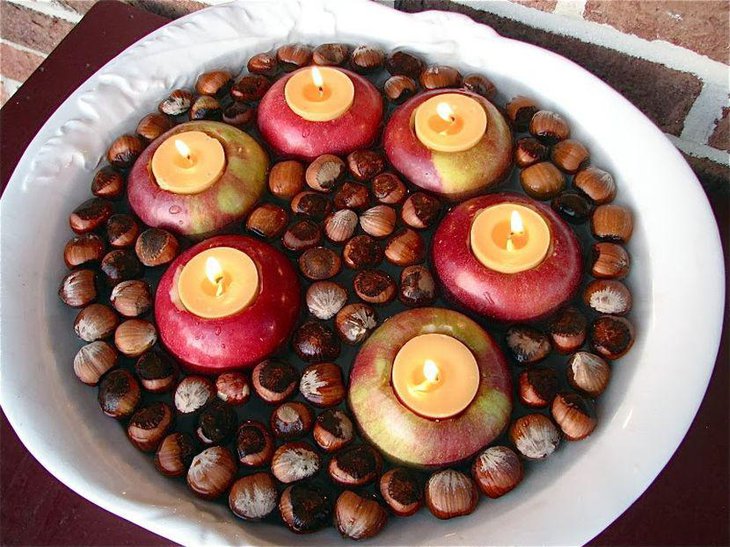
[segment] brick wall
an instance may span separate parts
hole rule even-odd
[[[730,179],[727,153],[730,149],[730,98],[728,89],[730,45],[730,4],[725,0],[513,0],[509,1],[441,0],[397,0],[385,3],[407,12],[435,9],[459,12],[493,27],[501,34],[541,46],[571,59],[613,86],[652,119],[686,155],[696,170],[702,171],[705,184],[726,184]],[[83,16],[97,0],[0,0],[0,104],[4,103]],[[123,0],[142,9],[173,18],[224,0]]]

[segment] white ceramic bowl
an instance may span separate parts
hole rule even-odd
[[[406,15],[366,1],[244,2],[210,8],[171,23],[129,48],[82,85],[51,117],[24,154],[1,201],[2,227],[2,407],[24,444],[47,469],[76,492],[108,510],[172,540],[186,544],[330,543],[340,537],[332,530],[297,538],[280,526],[241,524],[224,507],[196,500],[183,485],[166,480],[126,439],[123,431],[99,411],[94,391],[78,383],[72,371],[72,359],[79,344],[69,332],[75,312],[61,305],[55,292],[65,269],[59,254],[69,235],[67,214],[88,195],[89,182],[113,136],[132,130],[143,113],[154,111],[158,100],[175,87],[191,86],[197,73],[223,65],[238,73],[252,54],[292,41],[319,43],[333,41],[378,43],[388,49],[407,45],[432,60],[484,72],[496,83],[502,101],[522,91],[569,118],[574,134],[590,147],[594,163],[614,173],[620,189],[619,200],[636,211],[636,228],[630,247],[634,267],[629,281],[636,301],[632,317],[639,330],[634,349],[616,364],[610,388],[599,402],[599,426],[589,440],[566,444],[547,461],[535,466],[518,489],[500,500],[482,500],[474,515],[446,522],[437,521],[425,511],[410,519],[394,519],[376,541],[391,544],[578,544],[589,540],[619,515],[643,492],[669,459],[686,432],[704,394],[716,354],[721,329],[724,279],[718,233],[703,191],[679,153],[641,113],[608,86],[566,59],[535,47],[499,37],[494,31],[458,15],[434,12]]]

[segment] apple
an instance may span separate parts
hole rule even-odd
[[[437,278],[446,296],[476,313],[501,321],[529,321],[541,318],[554,312],[574,295],[582,279],[583,261],[580,245],[572,229],[549,207],[521,194],[509,193],[499,193],[480,196],[460,204],[446,215],[435,232],[432,244],[432,264]],[[552,242],[546,258],[535,268],[512,274],[506,274],[489,269],[480,262],[470,249],[470,233],[472,222],[477,213],[486,207],[506,202],[515,203],[535,209],[547,222],[551,233]]]
[[[385,457],[400,465],[422,468],[433,468],[447,466],[468,459],[499,436],[509,423],[512,407],[511,380],[504,356],[490,335],[475,322],[459,312],[440,308],[420,308],[400,313],[390,318],[371,334],[360,350],[351,369],[348,404],[364,438],[379,448]],[[481,373],[481,382],[474,400],[461,414],[451,418],[436,421],[415,414],[400,402],[391,384],[392,365],[399,350],[410,338],[427,333],[440,333],[455,337],[473,352]]]
[[[283,77],[274,83],[261,100],[258,108],[257,121],[259,129],[266,142],[281,155],[310,161],[323,154],[345,155],[355,150],[367,148],[376,140],[380,131],[384,108],[381,94],[366,78],[347,70],[339,69],[350,77],[354,86],[354,100],[349,109],[336,119],[323,122],[308,121],[296,114],[287,104],[284,93],[286,83],[295,72]]]
[[[300,309],[300,286],[297,275],[288,258],[274,247],[251,237],[235,235],[225,235],[211,238],[196,245],[181,254],[170,266],[160,280],[155,299],[155,316],[162,344],[180,361],[182,366],[192,373],[217,374],[253,366],[270,356],[287,342],[297,320]],[[183,307],[177,292],[177,279],[183,266],[197,254],[210,248],[224,246],[236,248],[248,254],[256,265],[259,275],[259,293],[247,308],[231,316],[215,319],[202,318],[192,314]]]
[[[383,140],[385,151],[391,164],[414,184],[425,190],[435,193],[451,201],[460,201],[480,193],[506,179],[511,171],[513,152],[512,132],[507,122],[497,108],[485,98],[467,91],[450,89],[426,92],[410,99],[393,112],[384,131]],[[428,99],[443,92],[464,94],[477,100],[485,109],[487,116],[487,129],[484,136],[474,147],[462,152],[447,152],[433,151],[422,144],[416,135],[413,122],[416,108]]]
[[[149,145],[136,161],[128,177],[128,199],[133,210],[146,225],[153,227],[162,228],[185,235],[198,237],[215,232],[227,225],[243,218],[263,195],[266,188],[266,176],[269,164],[268,155],[254,139],[239,129],[223,123],[211,121],[195,121],[178,125],[159,137]],[[187,131],[201,131],[219,140],[223,146],[226,157],[226,165],[219,179],[204,191],[196,194],[178,194],[161,189],[156,182],[150,166],[153,155],[159,146],[170,136]]]

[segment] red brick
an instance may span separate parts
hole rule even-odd
[[[714,130],[708,142],[709,145],[715,148],[728,151],[730,152],[730,108],[725,107],[723,111],[721,118],[716,121]]]
[[[0,46],[0,73],[4,76],[23,83],[27,78],[40,64],[44,58],[38,55],[18,49],[3,42]]]
[[[124,0],[126,3],[155,14],[169,18],[174,19],[206,7],[209,5],[193,0],[177,0],[173,1],[167,0]]]
[[[0,5],[0,36],[5,39],[49,54],[74,26],[72,23],[39,12],[4,1]]]
[[[706,158],[699,158],[682,153],[683,156],[697,176],[701,184],[708,194],[712,194],[719,193],[727,198],[730,197],[730,167],[715,162]]]
[[[551,13],[553,12],[557,4],[557,0],[510,0],[511,2],[523,5],[532,8]]]
[[[589,20],[608,24],[624,32],[630,33],[649,40],[664,40],[689,49],[718,61],[728,63],[728,56],[730,52],[730,4],[725,0],[665,0],[657,1],[635,0],[588,0],[583,16]]]
[[[445,0],[396,1],[396,8],[411,12],[433,9],[459,12],[492,27],[503,36],[534,44],[569,58],[613,87],[641,110],[665,132],[679,136],[684,126],[684,120],[702,87],[701,81],[693,75],[681,72],[600,46],[583,42],[575,38],[554,34],[531,27],[523,23],[498,16]]]
[[[81,14],[87,13],[91,8],[99,0],[58,0],[58,2],[64,6]]]

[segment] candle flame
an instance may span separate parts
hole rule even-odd
[[[436,111],[440,118],[441,118],[445,121],[453,123],[455,119],[454,115],[455,113],[453,109],[449,104],[445,102],[437,103]]]
[[[218,297],[222,295],[223,291],[223,270],[218,260],[213,257],[208,257],[206,261],[205,270],[206,275],[209,281],[216,286],[216,296]]]
[[[440,370],[437,364],[432,359],[425,359],[423,367],[423,372],[425,380],[412,388],[414,391],[423,392],[429,391],[433,385],[439,382]]]
[[[184,141],[180,139],[175,139],[174,144],[179,154],[183,157],[189,160],[191,159],[191,152],[190,148],[186,145]]]
[[[319,89],[320,93],[323,93],[324,80],[321,73],[317,67],[312,67],[311,72],[312,80],[315,86]]]
[[[510,230],[512,235],[523,234],[525,230],[523,221],[521,216],[517,210],[511,212],[510,226]]]

